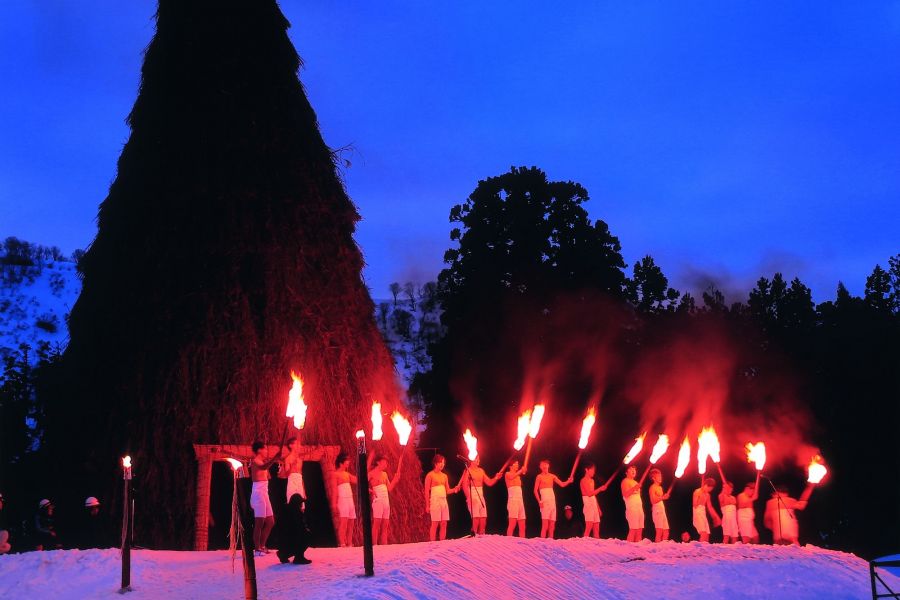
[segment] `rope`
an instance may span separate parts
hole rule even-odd
[[[231,523],[229,531],[229,550],[231,554],[231,561],[232,571],[234,574],[234,563],[237,549],[238,541],[243,533],[243,524],[240,517],[237,486],[238,484],[237,478],[234,479],[234,487],[231,517]]]

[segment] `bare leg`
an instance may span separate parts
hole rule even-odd
[[[554,537],[556,520],[550,520],[549,523],[548,537],[549,539],[553,539]]]
[[[699,541],[702,543],[708,543],[709,539],[709,533],[700,533],[699,536]]]
[[[265,518],[260,518],[258,517],[254,519],[253,541],[255,550],[262,550],[262,536],[265,522]]]
[[[384,519],[382,524],[381,531],[381,545],[388,545],[389,525],[389,519]]]
[[[436,521],[432,521],[430,526],[429,535],[429,541],[435,541],[436,539],[437,529],[439,524],[440,523]]]
[[[446,537],[448,521],[441,521],[440,524],[440,540],[442,541],[446,539]]]
[[[508,536],[512,536],[515,529],[516,523],[516,519],[512,518],[508,518],[508,525],[506,535]]]
[[[274,526],[274,517],[271,516],[264,519],[264,528],[262,532],[261,540],[262,548],[264,551],[268,552],[266,545],[270,534]]]
[[[659,541],[667,541],[669,538],[670,529],[664,529],[662,530],[661,531],[661,540]]]
[[[480,517],[479,520],[479,534],[481,535],[485,535],[486,529],[486,517]]]
[[[522,538],[526,537],[525,536],[525,520],[520,518],[517,522],[518,526],[518,536]]]
[[[547,536],[548,529],[549,525],[549,521],[546,519],[542,519],[542,523],[541,527],[540,538],[546,538]]]
[[[594,526],[594,524],[590,522],[586,522],[585,528],[583,536],[584,538],[590,537],[592,531]]]
[[[599,521],[592,523],[592,535],[595,539],[599,539]]]

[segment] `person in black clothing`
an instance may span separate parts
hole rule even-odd
[[[281,563],[286,563],[293,556],[293,564],[309,564],[312,562],[303,555],[308,548],[308,531],[306,526],[302,509],[303,499],[300,494],[293,494],[284,510],[282,526],[282,535],[279,549],[277,555]]]
[[[559,520],[556,526],[556,539],[568,539],[578,537],[583,530],[583,523],[576,521],[572,507],[566,504],[563,511],[563,518]]]
[[[7,553],[11,550],[11,546],[9,542],[9,534],[4,507],[4,498],[1,492],[0,494],[0,555]]]
[[[62,547],[55,527],[54,516],[55,507],[49,499],[42,499],[39,503],[38,511],[35,516],[35,537],[36,539],[35,550],[47,550],[58,549]]]
[[[104,532],[104,526],[100,514],[101,504],[96,497],[88,497],[85,501],[84,510],[81,516],[78,529],[77,549],[103,548],[111,547]]]

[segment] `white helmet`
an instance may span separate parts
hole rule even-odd
[[[39,504],[39,508],[44,508],[52,504],[50,500],[45,498],[45,499],[40,500]]]
[[[85,501],[84,506],[87,508],[100,506],[100,504],[99,500],[95,497],[88,497]]]

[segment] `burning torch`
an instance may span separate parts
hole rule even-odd
[[[596,421],[596,415],[593,407],[588,410],[587,415],[583,421],[578,444],[579,449],[571,471],[569,479],[572,480],[575,474],[582,454],[587,445],[591,431]]]
[[[707,463],[707,459],[711,458],[717,467],[723,482],[727,481],[720,465],[720,443],[714,428],[715,427],[711,426],[707,428],[703,428],[698,438],[698,450],[697,454],[698,464],[698,470],[701,477],[701,484],[706,471]]]
[[[758,442],[754,444],[748,442],[745,447],[747,452],[747,461],[750,462],[755,463],[757,473],[755,485],[755,489],[758,489],[760,476],[766,461],[766,448],[764,442]]]
[[[686,435],[680,448],[678,456],[676,469],[674,475],[675,479],[679,479],[683,476],[686,469],[689,465],[691,456],[691,449],[689,440]],[[666,493],[666,494],[670,494],[674,486],[675,481],[673,480],[670,485]]]
[[[669,437],[665,434],[659,434],[657,441],[652,450],[648,465],[643,473],[640,481],[643,482],[652,465],[655,465],[660,458],[665,454],[669,446]]]
[[[605,483],[604,486],[608,486],[619,473],[623,467],[631,463],[636,456],[640,453],[643,447],[644,440],[646,436],[646,432],[645,432],[635,439],[635,442],[624,458],[622,462],[615,471]]]
[[[232,467],[234,479],[234,485],[232,511],[232,520],[230,534],[232,561],[238,544],[240,542],[244,577],[245,600],[256,600],[257,594],[256,574],[253,542],[252,538],[253,518],[249,500],[248,487],[248,473],[242,462],[233,458],[225,459]]]
[[[827,473],[827,469],[820,455],[815,455],[808,466],[808,479],[807,485],[798,501],[807,502],[815,486],[820,483]]]
[[[122,560],[120,593],[132,591],[130,584],[131,564],[131,550],[133,534],[133,503],[132,494],[133,490],[132,483],[132,461],[130,455],[122,457],[123,477],[123,517],[121,551]]]
[[[534,406],[533,410],[530,415],[528,433],[528,441],[526,451],[525,460],[523,468],[527,470],[527,467],[531,451],[533,441],[539,431],[542,419],[545,412],[545,407],[542,403]]]

